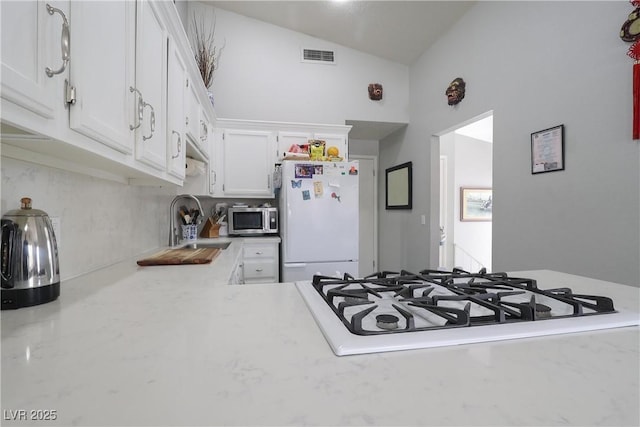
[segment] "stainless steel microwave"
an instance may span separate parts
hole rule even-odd
[[[228,229],[229,235],[248,236],[274,234],[278,234],[278,209],[275,207],[232,207],[228,209]]]

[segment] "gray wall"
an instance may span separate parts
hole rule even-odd
[[[618,33],[622,22],[631,10],[627,1],[611,2],[479,2],[440,40],[410,68],[410,124],[406,130],[393,135],[380,143],[380,170],[410,160],[414,161],[414,207],[412,211],[390,212],[381,207],[379,241],[396,243],[381,245],[380,256],[382,268],[406,267],[413,270],[437,261],[437,243],[438,217],[431,212],[432,202],[439,198],[432,174],[438,163],[438,154],[431,137],[490,110],[494,110],[494,171],[493,270],[551,269],[636,285],[640,284],[640,143],[631,139],[632,109],[632,61],[625,55],[629,45],[619,40]],[[565,124],[566,171],[535,175],[530,174],[530,133],[560,124]],[[448,106],[443,93],[449,82],[459,75],[467,81],[466,98],[457,107]],[[431,213],[427,226],[420,226],[420,214]]]
[[[379,152],[379,141],[375,140],[369,140],[349,139],[349,155],[357,155],[378,156]]]

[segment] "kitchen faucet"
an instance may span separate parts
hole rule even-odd
[[[186,198],[190,198],[196,201],[200,214],[204,212],[201,204],[199,200],[196,196],[189,194],[182,194],[176,196],[172,201],[170,205],[170,214],[169,225],[170,229],[169,238],[169,245],[173,247],[173,246],[177,245],[179,233],[175,223],[175,216],[176,218],[175,207],[176,203],[179,199]],[[196,221],[200,222],[200,218]]]

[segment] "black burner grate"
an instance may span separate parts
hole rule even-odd
[[[416,274],[403,270],[399,272],[381,271],[359,279],[347,274],[341,279],[318,275],[314,276],[312,285],[351,332],[358,335],[392,334],[416,331],[547,320],[556,318],[582,316],[615,312],[613,301],[608,297],[572,293],[570,288],[539,289],[535,280],[531,279],[510,277],[505,273],[487,273],[484,269],[477,273],[455,269],[449,272],[437,270],[423,270]]]

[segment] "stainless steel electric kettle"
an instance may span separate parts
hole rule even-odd
[[[1,309],[13,309],[41,304],[55,300],[60,295],[60,282],[58,252],[56,241],[51,221],[47,213],[41,210],[31,208],[31,198],[21,198],[21,209],[10,210],[1,219]]]

